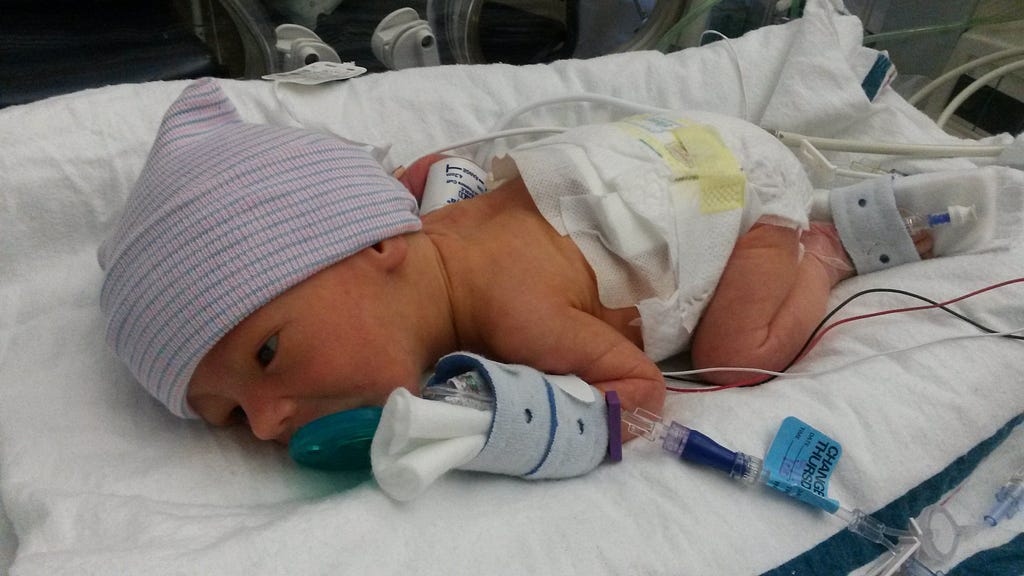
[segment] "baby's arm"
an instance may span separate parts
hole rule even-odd
[[[573,374],[602,391],[614,390],[618,393],[624,410],[640,407],[655,413],[661,413],[665,397],[664,381],[658,368],[644,353],[624,336],[603,321],[587,313],[568,306],[559,307],[553,305],[547,310],[535,309],[529,314],[513,314],[505,317],[519,317],[525,326],[506,326],[500,331],[504,336],[492,345],[496,354],[510,362],[524,364],[546,373],[557,374]]]

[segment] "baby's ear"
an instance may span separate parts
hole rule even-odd
[[[385,271],[390,271],[396,269],[405,261],[409,248],[408,242],[404,235],[400,235],[385,239],[367,248],[367,251],[376,265]]]

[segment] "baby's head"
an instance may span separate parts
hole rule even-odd
[[[143,386],[178,416],[193,418],[198,415],[187,398],[189,383],[199,363],[232,331],[266,305],[354,255],[420,228],[416,199],[364,148],[322,132],[244,123],[215,80],[209,79],[190,84],[166,113],[145,167],[110,238],[100,248],[99,261],[106,274],[101,295],[107,341]],[[309,305],[337,305],[340,294],[332,300],[310,300]]]

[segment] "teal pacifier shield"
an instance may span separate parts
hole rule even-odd
[[[362,470],[370,468],[370,446],[381,417],[382,408],[378,407],[366,407],[339,412],[317,419],[301,427],[293,436],[289,444],[289,453],[292,459],[302,465],[323,470]]]

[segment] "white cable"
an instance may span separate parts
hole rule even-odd
[[[870,179],[890,175],[887,173],[869,172],[840,168],[835,168],[835,175],[838,176],[857,179]]]
[[[930,158],[959,157],[993,157],[1002,153],[1004,146],[877,143],[849,140],[814,137],[783,131],[776,131],[772,133],[788,146],[799,147],[802,140],[809,142],[820,150],[828,150],[875,154],[912,156]],[[560,133],[568,129],[559,127],[530,127],[511,129],[504,128],[518,117],[532,110],[545,106],[563,103],[586,102],[608,104],[638,113],[664,113],[672,110],[637,103],[616,97],[590,93],[575,93],[535,101],[518,107],[501,118],[490,133],[477,137],[450,144],[430,153],[439,153],[482,142],[489,142],[500,138],[519,135],[545,133]],[[478,165],[484,166],[492,148],[488,146],[482,146],[473,158]],[[851,172],[850,177],[866,177],[862,174]],[[742,90],[742,73],[736,60],[737,65]],[[746,96],[744,91],[744,108],[747,109]]]
[[[941,128],[965,100],[992,80],[1003,76],[1018,69],[1024,68],[1024,59],[1023,59],[999,67],[992,71],[982,76],[963,89],[946,107],[936,121],[936,124]]]
[[[743,372],[782,377],[817,377],[846,369],[854,365],[880,357],[899,354],[937,344],[958,340],[989,337],[999,337],[1024,332],[1024,326],[1016,329],[999,332],[953,336],[931,341],[908,347],[878,353],[860,358],[838,366],[815,372],[779,372],[755,368],[741,367],[717,367],[682,371],[662,372],[663,376],[672,377],[682,377],[714,372]],[[693,387],[697,390],[703,389],[700,387]]]
[[[608,104],[639,112],[671,112],[668,109],[641,104],[620,98],[600,94],[583,92],[542,99],[521,106],[513,110],[500,119],[494,126],[494,130],[502,130],[517,117],[531,110],[541,107],[561,103],[584,102],[590,102]]]
[[[938,87],[966,72],[980,66],[996,61],[1019,55],[1024,53],[1024,46],[1020,46],[999,51],[970,61],[962,65],[948,71],[935,79],[919,90],[906,101],[912,105],[916,105]]]
[[[751,121],[749,113],[749,109],[742,70],[740,63],[739,56],[728,37],[720,32],[715,30],[705,30],[700,37],[699,43],[703,45],[703,40],[705,35],[711,34],[719,36],[724,42],[732,56],[734,65],[737,73],[740,95],[742,98],[742,120]]]
[[[439,149],[420,155],[422,157],[432,154],[437,154],[478,143],[496,140],[496,139],[521,135],[536,134],[548,134],[565,132],[567,128],[548,126],[550,127],[528,127],[495,131],[479,136],[449,144]]]
[[[535,101],[521,106],[504,115],[492,128],[492,133],[503,131],[513,120],[531,110],[545,106],[562,103],[583,102],[589,102],[613,105],[622,108],[638,113],[652,113],[671,112],[667,109],[640,104],[616,97],[590,93],[574,93]],[[474,159],[477,164],[483,166],[490,154],[490,146],[479,149]]]
[[[924,158],[968,157],[991,157],[1000,155],[1006,146],[998,145],[964,145],[918,144],[874,142],[816,137],[808,136],[786,131],[774,131],[773,133],[781,142],[791,147],[799,147],[802,140],[806,140],[820,150],[842,151],[854,153],[912,156]]]

